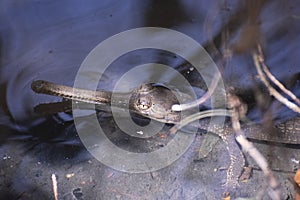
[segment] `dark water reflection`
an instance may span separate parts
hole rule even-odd
[[[32,148],[37,145],[41,152],[45,141],[55,145],[49,148],[64,157],[74,157],[85,148],[69,147],[68,145],[81,145],[72,122],[64,121],[60,115],[45,117],[40,117],[33,112],[33,107],[42,102],[53,102],[61,99],[44,95],[38,95],[31,91],[30,85],[33,80],[43,79],[72,86],[78,69],[87,55],[94,47],[107,38],[123,31],[138,27],[151,26],[170,28],[186,34],[205,46],[210,38],[218,34],[221,28],[239,8],[238,1],[214,2],[188,0],[184,1],[162,1],[154,0],[140,1],[136,0],[126,1],[109,0],[97,1],[65,0],[61,1],[43,0],[31,1],[3,0],[0,4],[0,93],[0,117],[1,145],[5,145],[7,138],[18,138],[22,140],[33,136]],[[275,75],[293,90],[296,94],[300,95],[299,73],[300,69],[300,7],[296,1],[288,1],[284,3],[276,2],[268,2],[260,13],[261,42],[265,45],[267,63]],[[111,89],[122,73],[143,62],[156,61],[179,69],[188,80],[196,85],[200,80],[198,74],[187,73],[189,68],[181,68],[184,61],[165,52],[149,51],[139,51],[128,55],[128,58],[116,60],[114,67],[105,75],[99,87],[103,89]],[[258,82],[250,53],[246,52],[234,54],[230,62],[226,64],[223,78],[226,85],[237,87],[253,101],[253,94],[248,94],[247,91],[254,91]],[[285,108],[277,108],[274,103],[274,118],[287,118],[293,114]],[[229,41],[233,43],[237,42],[240,31],[249,22],[246,17],[234,34],[230,35]],[[255,120],[260,120],[262,112],[252,109],[249,116]],[[86,155],[78,154],[77,160],[86,159]],[[142,79],[150,74],[143,74],[138,77]],[[173,77],[163,76],[166,82]],[[22,186],[18,185],[17,193],[21,191]],[[26,160],[22,160],[22,166],[26,165]],[[65,145],[59,147],[58,143]],[[68,115],[66,119],[72,119]],[[256,9],[254,4],[252,9]],[[210,52],[213,56],[215,52]]]

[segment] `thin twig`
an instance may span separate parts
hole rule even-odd
[[[52,177],[52,183],[54,196],[55,200],[58,200],[58,192],[57,183],[57,179],[55,174],[52,174],[51,179]]]
[[[275,200],[280,200],[280,194],[279,185],[272,172],[268,165],[267,161],[264,157],[251,142],[247,140],[243,131],[242,129],[241,131],[241,126],[239,120],[239,110],[241,107],[241,102],[236,98],[229,98],[228,101],[230,105],[231,111],[231,116],[232,126],[235,132],[236,136],[236,141],[241,145],[242,149],[246,152],[255,160],[258,165],[262,170],[265,176],[266,176],[270,187],[269,194],[270,197]]]
[[[243,136],[243,133],[239,133],[236,137],[236,141],[241,145],[243,150],[249,154],[256,162],[263,172],[266,177],[267,177],[271,190],[269,190],[269,194],[272,199],[277,200],[277,199],[280,200],[280,196],[281,192],[280,193],[279,185],[277,181],[269,167],[267,162],[263,155],[256,149],[254,145]]]
[[[255,64],[257,71],[261,80],[265,85],[269,91],[270,94],[275,97],[278,101],[282,103],[295,112],[300,113],[300,108],[295,104],[291,102],[286,98],[284,97],[277,91],[272,87],[266,78],[262,70],[261,65],[264,61],[262,57],[258,54],[255,52],[253,54],[254,65]]]
[[[275,76],[270,72],[268,68],[264,62],[264,57],[261,46],[259,44],[259,47],[258,47],[260,59],[263,70],[266,74],[269,79],[277,86],[286,94],[291,97],[293,101],[294,101],[298,104],[300,105],[300,100],[290,91],[281,83],[277,80]]]
[[[217,12],[215,13],[210,13],[210,15],[207,15],[205,20],[204,27],[205,32],[206,30],[206,35],[208,38],[208,42],[206,45],[210,50],[212,55],[214,53],[217,58],[218,56],[220,60],[218,63],[221,69],[225,68],[224,67],[224,57],[215,44],[214,40],[212,37],[213,28],[212,24],[214,23],[208,23],[214,21],[217,17],[218,13]],[[178,104],[173,105],[172,108],[173,111],[181,111],[189,109],[200,105],[207,101],[211,96],[215,90],[221,78],[221,74],[219,70],[217,70],[214,76],[210,86],[208,87],[208,91],[200,98],[192,102],[180,105]],[[229,27],[225,25],[222,29],[224,31],[221,31],[218,35],[218,40],[222,40],[223,32],[225,32],[229,35],[228,31],[227,27]],[[233,22],[230,23],[233,23],[236,19],[236,18],[229,20]],[[225,40],[223,43],[227,44],[226,43]],[[228,54],[224,56],[228,56],[230,54]]]
[[[181,111],[185,110],[198,106],[203,103],[209,99],[216,88],[221,77],[221,75],[219,71],[217,70],[212,81],[211,85],[209,87],[207,92],[200,98],[192,102],[184,104],[175,104],[172,106],[172,110],[175,111]]]

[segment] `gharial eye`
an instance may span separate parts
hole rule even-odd
[[[143,110],[149,109],[149,106],[147,105],[139,104],[138,107]]]
[[[149,99],[144,98],[140,98],[137,103],[137,107],[142,110],[146,110],[150,108],[152,104],[151,100]]]

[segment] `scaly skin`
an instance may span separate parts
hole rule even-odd
[[[164,123],[178,124],[183,117],[180,112],[175,112],[171,110],[172,105],[179,103],[174,93],[170,90],[161,86],[154,86],[151,84],[144,84],[130,93],[114,94],[114,105],[130,109],[136,113]],[[247,137],[253,139],[278,143],[295,144],[300,144],[300,117],[295,117],[295,118],[275,126],[267,130],[264,129],[262,125],[256,124],[246,124],[242,127],[245,131]],[[32,88],[36,93],[40,93],[63,97],[63,98],[85,102],[89,103],[109,105],[111,104],[112,96],[112,92],[104,91],[93,91],[81,89],[78,89],[41,80],[32,82]],[[223,126],[215,124],[210,131],[215,133],[222,137],[222,136],[232,134],[233,131],[230,124],[227,123]],[[209,121],[205,120],[200,120],[198,128],[206,129]],[[126,99],[129,99],[129,107],[127,104]]]
[[[151,84],[144,84],[130,93],[117,94],[113,94],[115,98],[112,100],[112,93],[105,91],[93,91],[74,88],[49,82],[40,80],[32,83],[32,88],[36,93],[40,93],[58,96],[68,99],[103,105],[113,105],[120,107],[127,108],[140,115],[165,123],[169,123],[178,124],[183,117],[180,112],[171,111],[172,105],[179,103],[174,93],[170,90],[161,86],[155,86]],[[231,162],[227,172],[226,190],[230,190],[238,185],[238,179],[244,166],[245,162],[242,152],[235,141],[234,132],[230,123],[209,125],[210,119],[201,119],[197,127],[214,133],[221,137],[225,144],[230,157]],[[263,126],[258,124],[247,125],[247,124],[242,127],[248,138],[259,140],[291,144],[300,144],[300,117],[295,118],[271,128],[272,129],[265,130]]]

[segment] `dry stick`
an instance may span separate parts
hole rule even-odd
[[[58,195],[57,180],[55,174],[52,174],[51,178],[52,178],[53,193],[54,193],[55,200],[58,200]]]
[[[253,53],[253,57],[254,63],[256,67],[258,73],[261,80],[265,85],[268,89],[270,94],[273,96],[279,101],[295,112],[300,113],[300,108],[295,104],[291,102],[286,98],[284,97],[278,92],[273,88],[267,80],[263,72],[262,71],[261,64],[264,63],[264,60],[261,54],[261,48],[262,47],[258,46],[259,52],[259,54],[255,53]]]
[[[253,54],[253,57],[256,68],[260,78],[265,85],[268,89],[271,95],[273,96],[279,101],[294,111],[300,113],[300,108],[295,104],[291,102],[287,99],[284,97],[273,88],[267,80],[262,70],[261,66],[263,66],[264,71],[268,76],[268,69],[264,63],[264,57],[262,51],[262,49],[260,45],[258,45],[258,54],[256,53]],[[271,171],[266,164],[267,163],[264,164],[264,160],[259,160],[265,165],[260,166],[263,171],[268,178],[269,178],[269,182],[272,190],[268,192],[272,199],[280,199],[280,192],[278,188],[278,184]],[[248,148],[249,155],[251,151],[253,155],[253,153],[252,146],[248,144],[247,145],[248,141],[243,139],[246,139],[241,135],[236,136],[236,141],[245,143],[246,144],[241,145],[244,149],[243,145]],[[254,155],[256,159],[259,159],[258,155]],[[268,77],[272,80],[272,75]],[[281,87],[277,86],[281,89],[283,88]]]
[[[262,170],[265,175],[267,178],[270,187],[269,194],[271,198],[277,200],[277,199],[280,200],[280,196],[281,192],[280,193],[279,185],[277,181],[269,167],[267,162],[263,155],[254,147],[254,145],[243,136],[243,132],[239,132],[241,133],[235,132],[237,133],[236,140],[241,146],[243,150],[249,154],[256,162]]]
[[[184,104],[178,105],[180,104],[176,104],[172,106],[172,110],[175,111],[181,111],[189,109],[200,105],[209,99],[215,90],[217,86],[220,79],[221,79],[221,75],[219,70],[217,70],[214,76],[210,86],[208,87],[208,91],[200,98],[192,102]],[[212,37],[209,41],[210,43],[209,48],[210,46],[212,52],[213,50],[219,57],[223,57],[219,51],[214,43]],[[208,18],[206,18],[205,25],[203,26],[207,27],[204,29],[207,31],[207,35],[212,35],[210,32],[212,28],[208,26]],[[215,16],[212,18],[216,18],[216,14]],[[222,64],[221,66],[223,66]]]
[[[267,67],[263,62],[262,65],[264,71],[270,80],[276,85],[286,94],[292,98],[296,103],[300,105],[300,99],[297,98],[292,92],[285,88],[285,86],[276,79],[277,78],[273,76]]]
[[[280,200],[280,194],[279,185],[272,172],[269,167],[267,162],[263,155],[257,150],[253,144],[245,138],[244,133],[241,129],[238,113],[235,107],[233,110],[231,116],[232,125],[234,130],[235,130],[236,136],[236,141],[241,145],[242,149],[246,152],[255,160],[259,167],[260,167],[267,178],[270,186],[269,195],[272,199],[276,200]]]
[[[200,98],[192,102],[184,104],[175,104],[172,106],[172,110],[175,111],[181,111],[185,110],[198,106],[203,103],[209,99],[216,88],[217,85],[221,77],[221,75],[219,71],[217,70],[215,75],[209,88],[208,87],[208,91]]]
[[[271,81],[276,85],[286,94],[292,98],[296,103],[300,105],[300,101],[292,92],[285,88],[285,86],[277,80],[269,70],[267,66],[266,66],[264,62],[264,58],[260,45],[259,48],[259,54],[261,58],[260,60],[262,60],[261,64],[263,69],[263,70]]]
[[[215,90],[221,77],[221,73],[217,70],[215,75],[214,76],[211,84],[209,87],[207,92],[199,99],[189,103],[178,105],[180,104],[174,104],[171,109],[174,111],[181,111],[189,109],[198,106],[206,101],[210,98],[212,94]],[[204,25],[204,30],[206,31],[206,35],[209,36],[208,43],[205,45],[203,45],[207,48],[205,49],[210,48],[211,53],[213,52],[217,54],[219,57],[223,57],[218,49],[215,44],[215,40],[221,40],[222,38],[222,31],[221,31],[217,34],[215,38],[210,37],[213,36],[212,32],[213,28],[212,24],[209,23],[209,19],[211,22],[215,21],[215,20],[217,16],[217,11],[216,13],[212,13],[210,17],[206,16],[205,22]],[[240,19],[246,15],[243,15],[244,12],[239,11],[237,15],[241,16],[238,19],[235,14],[234,17],[231,17],[228,23],[223,26],[221,30],[226,29],[226,27],[231,27],[229,24],[235,25],[235,27],[232,31],[238,27],[237,24],[238,20],[243,21]]]

